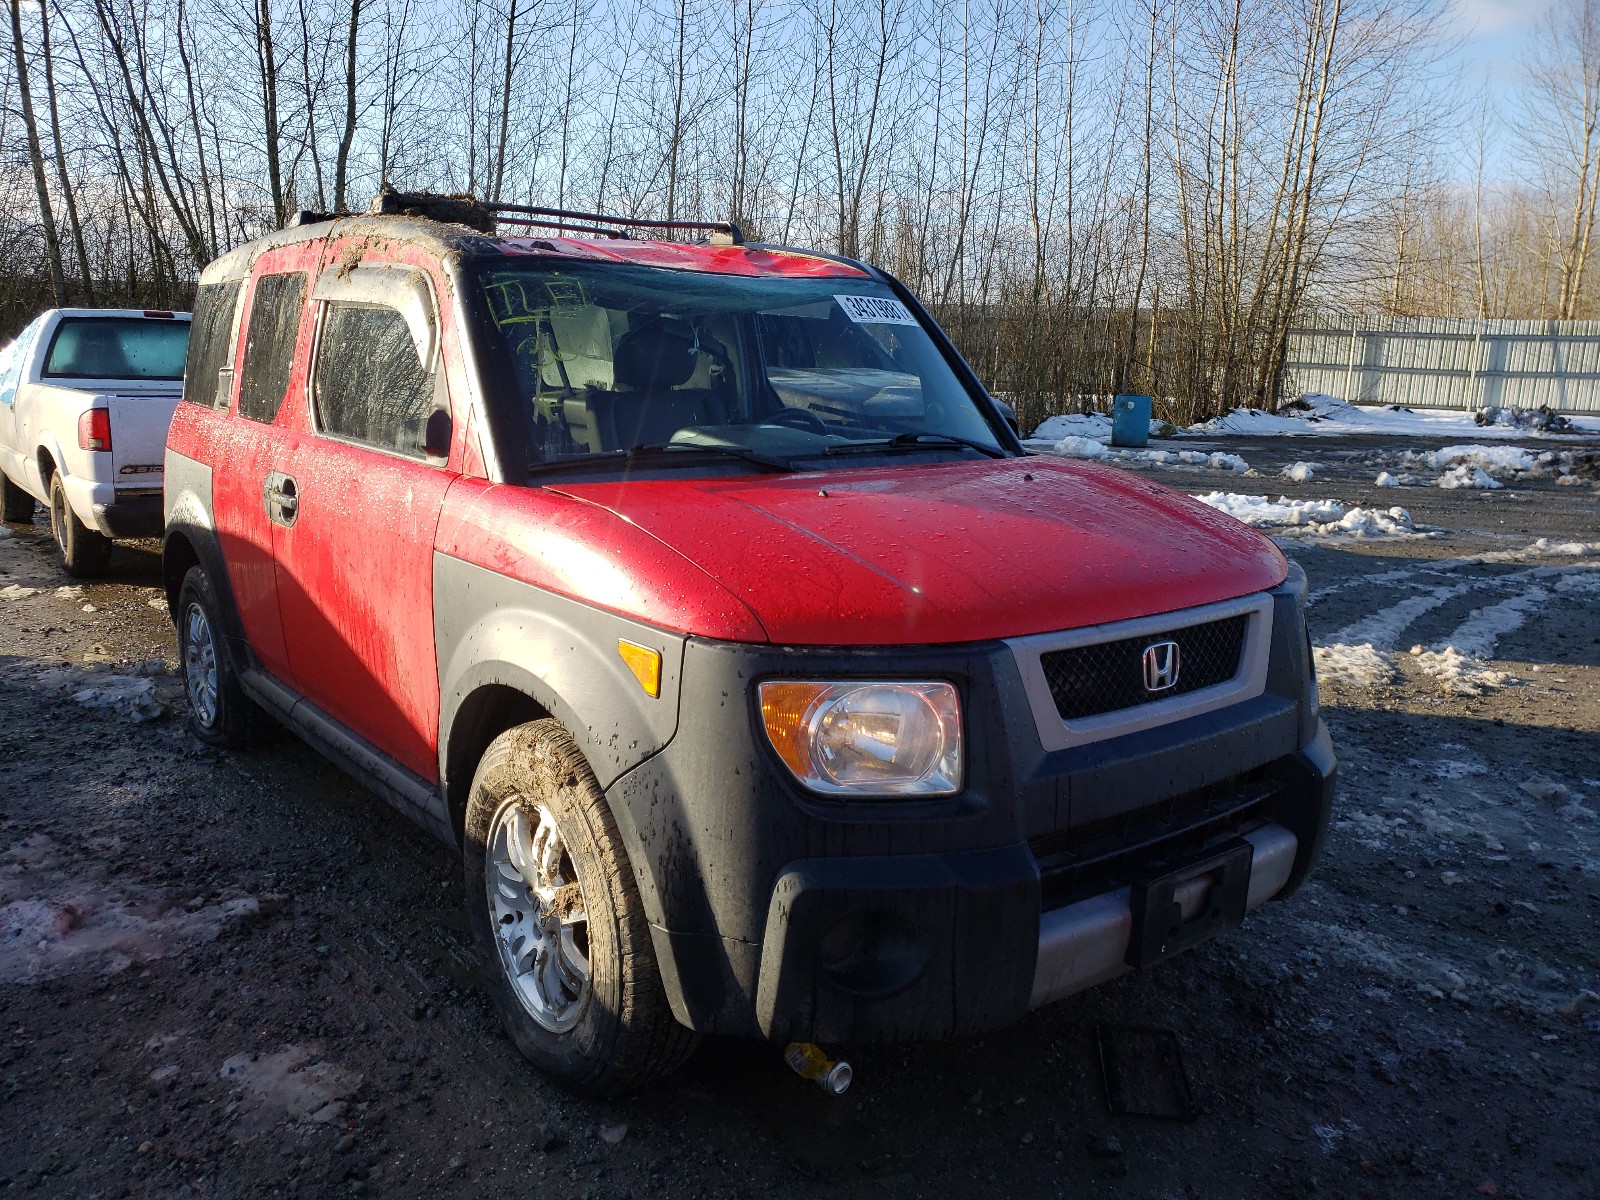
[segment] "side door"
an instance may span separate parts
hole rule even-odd
[[[318,255],[316,242],[282,248],[262,256],[253,267],[243,320],[243,347],[233,371],[231,400],[219,389],[219,402],[228,402],[232,416],[212,447],[214,520],[247,640],[264,670],[286,682],[293,682],[280,611],[274,557],[274,535],[286,517],[279,481],[285,476],[304,425],[304,404],[285,401],[305,394],[304,348],[310,337],[306,316]]]
[[[451,396],[443,360],[438,287],[444,283],[420,267],[370,260],[352,268],[335,247],[313,293],[316,331],[309,366],[310,428],[288,468],[296,515],[279,530],[276,551],[278,596],[291,667],[299,692],[319,708],[425,780],[437,779],[438,678],[435,651],[432,586],[435,533],[444,496],[456,475],[448,466],[451,443]]]
[[[0,469],[20,486],[28,482],[25,465],[29,455],[22,436],[18,416],[18,398],[37,337],[49,315],[44,313],[27,326],[0,354]]]

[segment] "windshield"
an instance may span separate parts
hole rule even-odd
[[[180,381],[183,376],[190,326],[188,321],[165,318],[118,318],[88,317],[63,319],[57,327],[43,370],[44,376],[97,379],[136,379]]]
[[[831,455],[865,453],[1004,454],[993,430],[928,333],[884,284],[860,278],[750,278],[621,265],[553,265],[497,261],[479,264],[476,283],[486,319],[479,322],[480,356],[501,382],[488,390],[514,411],[498,414],[527,443],[529,467],[623,455],[645,446],[746,456],[753,461],[823,465]]]

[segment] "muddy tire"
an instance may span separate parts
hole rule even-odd
[[[35,509],[35,498],[0,472],[0,518],[7,522],[18,523],[31,523]]]
[[[223,639],[220,611],[210,580],[200,566],[190,567],[181,585],[177,608],[177,634],[180,669],[188,702],[188,727],[197,739],[211,745],[238,750],[252,743],[265,714],[245,695]]]
[[[664,993],[639,892],[610,810],[583,753],[556,720],[539,720],[508,730],[489,745],[473,777],[466,815],[464,862],[468,914],[490,995],[514,1044],[546,1076],[579,1096],[602,1097],[635,1088],[680,1066],[696,1047],[699,1037],[675,1021]]]
[[[84,525],[77,517],[68,503],[60,471],[52,474],[50,488],[50,515],[51,531],[67,574],[75,578],[94,578],[103,575],[108,568],[112,547],[112,540]]]

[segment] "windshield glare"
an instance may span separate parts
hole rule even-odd
[[[884,285],[865,279],[748,278],[630,266],[562,267],[499,262],[480,266],[476,284],[488,319],[480,324],[480,357],[500,367],[499,399],[514,389],[509,422],[529,441],[529,465],[589,458],[649,446],[720,448],[789,461],[815,459],[920,433],[929,439],[914,452],[950,454],[936,438],[964,439],[998,452],[996,436],[928,334]]]

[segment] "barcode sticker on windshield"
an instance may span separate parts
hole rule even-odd
[[[834,296],[842,309],[855,323],[874,323],[908,325],[914,326],[918,324],[916,319],[901,302],[895,299],[869,295],[847,294]]]

